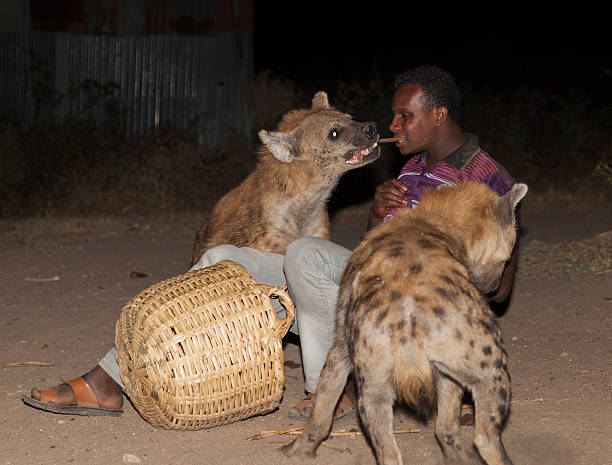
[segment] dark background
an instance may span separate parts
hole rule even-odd
[[[456,79],[463,94],[462,129],[479,134],[482,146],[516,178],[530,185],[530,192],[542,192],[554,199],[567,198],[612,199],[612,71],[608,14],[574,2],[568,9],[497,2],[489,8],[452,8],[438,3],[428,6],[406,2],[283,2],[218,0],[214,18],[211,9],[198,8],[207,2],[189,2],[192,22],[179,21],[171,2],[134,0],[143,10],[131,33],[210,35],[221,31],[253,34],[255,75],[247,93],[253,110],[253,141],[259,128],[273,129],[284,111],[308,105],[315,91],[327,90],[331,104],[362,121],[377,121],[383,137],[390,136],[388,129],[394,75],[420,64],[436,64],[448,70]],[[0,157],[0,191],[0,213],[8,216],[197,210],[206,211],[218,197],[243,180],[256,160],[245,140],[229,133],[215,149],[198,143],[194,135],[170,124],[142,137],[123,138],[113,125],[118,119],[96,127],[80,119],[57,120],[42,117],[27,133],[14,125],[6,125]],[[69,31],[75,34],[121,34],[120,19],[126,17],[123,9],[96,11],[95,21],[85,17],[85,0],[57,0],[51,19],[33,6],[49,4],[38,0],[32,3],[33,24],[37,29]],[[331,208],[370,199],[378,183],[395,176],[405,160],[390,143],[385,145],[379,162],[344,175],[331,203]],[[90,0],[88,6],[115,4]],[[80,14],[64,17],[71,7]],[[269,78],[266,69],[284,79]],[[229,7],[241,4],[240,15]],[[598,166],[606,169],[594,177]]]
[[[595,98],[610,99],[612,82],[609,46],[612,40],[602,11],[593,10],[587,5],[573,5],[569,8],[535,8],[507,3],[496,3],[495,8],[474,10],[454,9],[438,4],[431,8],[411,5],[407,2],[371,2],[364,5],[309,2],[297,3],[283,7],[267,2],[258,2],[255,9],[255,65],[257,69],[271,69],[307,86],[332,89],[336,81],[366,81],[378,75],[390,83],[394,74],[421,64],[436,64],[450,71],[461,85],[467,84],[496,91],[526,87],[547,92],[566,92],[571,89],[581,89]]]
[[[429,64],[441,66],[454,76],[463,94],[464,129],[479,133],[484,147],[518,179],[528,180],[536,190],[575,189],[593,183],[593,169],[598,160],[610,153],[612,93],[611,33],[606,14],[586,4],[573,4],[568,7],[497,2],[486,9],[450,8],[440,2],[427,6],[401,2],[378,2],[363,5],[314,2],[292,4],[291,9],[258,1],[255,10],[255,70],[270,69],[302,85],[310,95],[316,90],[327,90],[335,104],[340,81],[366,86],[375,79],[377,88],[392,89],[394,76],[414,66]],[[376,120],[384,133],[391,117],[389,92],[379,95],[375,117],[359,102],[351,108],[342,100],[339,106],[358,118]],[[363,185],[366,176],[375,177],[374,184],[385,176],[370,175],[367,169],[345,175],[341,183]],[[402,160],[390,153],[382,157],[392,166],[387,174],[399,169]],[[344,187],[337,191],[354,193],[355,189]]]

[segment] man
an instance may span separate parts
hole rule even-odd
[[[460,94],[451,76],[436,67],[422,67],[399,76],[396,80],[396,90],[392,101],[393,119],[389,127],[395,137],[403,137],[396,145],[403,155],[417,154],[404,165],[398,178],[387,181],[377,188],[369,219],[368,229],[380,224],[385,217],[393,216],[397,208],[407,207],[415,208],[425,188],[468,181],[485,183],[501,196],[511,188],[515,182],[509,173],[480,148],[477,135],[464,134],[459,126],[460,116]],[[517,247],[505,269],[499,289],[488,299],[498,303],[505,301],[510,294],[515,270]]]
[[[515,183],[507,171],[480,149],[477,136],[463,133],[460,127],[460,94],[454,81],[448,73],[435,66],[423,66],[407,72],[397,78],[392,102],[393,118],[389,127],[395,136],[403,138],[396,144],[402,155],[414,155],[404,166],[398,178],[387,181],[377,188],[369,217],[368,230],[392,218],[399,208],[415,208],[426,188],[468,181],[485,183],[502,196]],[[333,342],[335,305],[340,279],[352,251],[330,241],[312,237],[303,237],[288,245],[285,256],[225,245],[210,249],[193,268],[197,269],[211,265],[225,258],[241,263],[258,282],[279,287],[286,285],[296,307],[296,320],[291,330],[299,335],[307,396],[297,405],[290,409],[289,417],[304,420],[309,416],[320,372]],[[48,391],[32,390],[30,397],[24,397],[25,403],[51,412],[90,415],[120,415],[123,399],[118,368],[113,348],[94,369],[77,379]],[[512,285],[516,260],[516,248],[506,267],[498,290],[489,298],[495,302],[503,302],[509,295]],[[345,394],[341,399],[335,413],[335,419],[356,411],[351,398]],[[79,397],[81,405],[75,406],[75,394]]]

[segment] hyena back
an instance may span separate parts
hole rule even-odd
[[[335,340],[320,377],[314,409],[302,435],[283,450],[290,454],[313,455],[330,430],[334,408],[350,373],[354,372],[358,395],[359,414],[379,464],[402,464],[402,458],[393,433],[393,404],[396,399],[417,406],[437,400],[436,436],[447,462],[469,462],[470,456],[459,439],[459,416],[463,389],[471,390],[475,403],[475,418],[474,444],[488,465],[511,465],[503,447],[500,435],[502,423],[508,412],[510,397],[510,380],[501,332],[483,294],[497,288],[505,263],[511,255],[516,236],[514,210],[527,191],[527,185],[517,184],[502,198],[483,184],[470,183],[455,187],[447,187],[426,192],[416,210],[405,209],[395,218],[372,230],[355,250],[346,268],[341,282],[337,304]]]

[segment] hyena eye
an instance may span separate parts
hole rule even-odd
[[[342,130],[338,128],[335,128],[329,131],[328,138],[331,140],[336,140],[340,135],[342,131]]]

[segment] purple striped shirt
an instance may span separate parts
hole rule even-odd
[[[426,167],[426,153],[418,154],[410,158],[401,170],[398,179],[407,186],[406,196],[408,200],[408,207],[415,209],[426,189],[443,185],[454,185],[465,182],[474,182],[485,183],[501,196],[511,189],[515,182],[511,175],[486,152],[479,145],[478,135],[466,133],[467,142],[461,147],[441,161],[429,172]],[[397,213],[397,209],[392,209],[385,218],[386,221]],[[520,215],[518,209],[516,215],[518,228]]]

